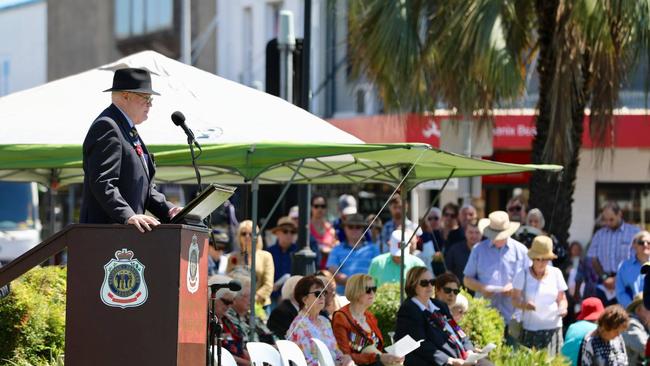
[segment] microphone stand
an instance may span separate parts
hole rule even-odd
[[[197,144],[197,146],[199,150],[199,154],[195,156],[194,145],[194,139],[192,136],[188,136],[187,139],[191,154],[192,161],[192,165],[195,171],[196,176],[198,185],[198,191],[197,196],[202,190],[202,186],[200,173],[198,168],[196,164],[196,161],[202,152],[202,149]]]
[[[215,337],[216,339],[217,361],[217,365],[220,366],[222,365],[221,359],[222,354],[221,349],[223,340],[222,335],[222,327],[218,318],[215,311],[215,306],[214,302],[216,301],[214,290],[211,295],[210,304],[210,308],[208,317],[209,319],[209,338],[210,348],[208,348],[209,361],[208,365],[214,366],[215,354]]]

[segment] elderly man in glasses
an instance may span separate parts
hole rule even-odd
[[[83,144],[83,161],[84,177],[83,196],[80,219],[81,223],[109,224],[113,223],[133,225],[142,232],[170,219],[179,212],[180,208],[176,207],[166,200],[165,196],[157,191],[154,184],[155,166],[153,157],[140,137],[135,127],[147,119],[154,95],[160,95],[152,89],[150,73],[146,70],[135,68],[124,68],[115,71],[112,88],[104,90],[111,93],[112,104],[99,115],[90,127]],[[145,210],[153,213],[158,219],[145,215]]]
[[[291,276],[292,262],[292,254],[298,250],[298,245],[293,241],[297,232],[297,227],[292,219],[288,216],[284,216],[279,219],[276,226],[271,231],[277,238],[276,243],[268,248],[272,256],[275,269],[274,276],[274,282],[273,291],[271,295],[272,304],[271,309],[276,308],[280,295],[280,291],[285,281]]]
[[[347,217],[344,226],[345,239],[339,245],[332,249],[327,261],[327,268],[332,273],[336,273],[335,278],[337,285],[337,293],[343,296],[347,278],[352,275],[359,273],[367,273],[371,262],[373,258],[380,254],[378,246],[366,241],[363,235],[367,225],[364,217],[360,214],[352,214]]]

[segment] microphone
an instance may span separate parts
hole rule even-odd
[[[214,284],[210,285],[210,288],[213,294],[220,289],[226,288],[234,292],[240,291],[242,288],[242,286],[240,282],[235,280],[231,280],[230,282],[226,283],[222,283]]]
[[[187,136],[189,141],[193,141],[200,149],[200,147],[199,143],[196,140],[192,131],[187,126],[185,123],[185,117],[182,112],[178,111],[176,111],[172,113],[171,118],[174,124],[177,126],[181,127]]]

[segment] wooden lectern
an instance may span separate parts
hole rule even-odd
[[[207,270],[208,230],[184,225],[159,225],[150,232],[141,233],[131,225],[98,225],[76,224],[67,227],[0,270],[0,282],[6,283],[68,246],[65,366],[136,365],[201,365],[206,363],[207,315]]]

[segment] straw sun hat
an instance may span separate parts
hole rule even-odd
[[[547,236],[541,235],[534,238],[533,242],[528,252],[529,258],[534,259],[548,259],[550,260],[558,258],[552,251],[553,247],[553,243],[551,238]]]
[[[478,224],[478,227],[482,235],[493,241],[503,240],[508,238],[516,232],[520,225],[518,222],[511,222],[508,215],[505,211],[495,211],[489,214],[488,218],[481,219]]]

